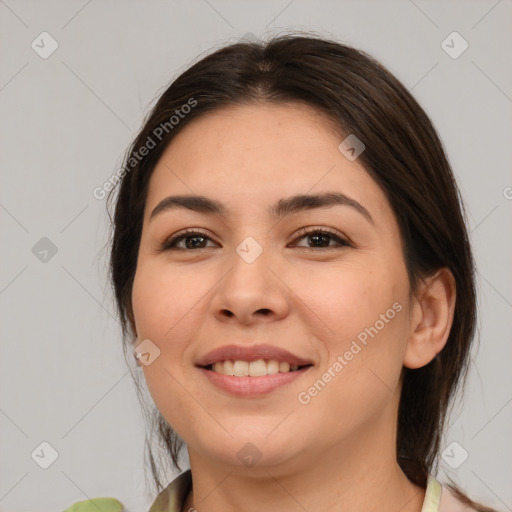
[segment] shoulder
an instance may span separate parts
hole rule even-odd
[[[149,510],[149,512],[179,512],[183,506],[186,498],[192,486],[192,480],[190,469],[178,475],[163,491],[161,491]]]
[[[429,473],[424,502],[421,512],[498,512],[493,509],[482,504],[472,500],[466,493],[453,482],[446,484],[442,484],[439,480]]]
[[[461,500],[459,496],[447,486],[443,485],[439,507],[439,512],[475,512],[479,509],[474,508],[468,504]]]
[[[63,511],[66,512],[98,512],[99,509],[103,512],[123,512],[124,508],[122,504],[116,499],[108,497],[104,498],[95,498],[91,500],[86,500],[75,503]]]
[[[480,502],[471,499],[464,491],[454,484],[450,484],[450,487],[443,485],[443,491],[440,504],[439,512],[498,512],[497,510]]]
[[[169,484],[164,490],[160,492],[150,508],[149,512],[179,512],[192,485],[191,471],[190,469],[182,473]],[[77,502],[63,511],[65,512],[124,512],[124,508],[121,502],[114,498],[108,497],[103,498],[96,498]]]

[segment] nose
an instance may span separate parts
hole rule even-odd
[[[246,260],[236,252],[234,253],[229,262],[231,268],[217,286],[211,305],[215,317],[220,321],[250,325],[258,323],[268,323],[284,318],[288,313],[289,305],[288,300],[287,287],[280,278],[279,268],[271,262],[264,251],[254,261]]]

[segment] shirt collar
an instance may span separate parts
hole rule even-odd
[[[149,510],[149,512],[180,512],[192,485],[191,471],[188,469],[177,477],[159,494]],[[438,511],[442,490],[442,485],[433,476],[429,474],[424,502],[422,507],[421,512],[436,512]]]
[[[189,469],[178,476],[162,491],[159,494],[151,506],[148,512],[181,512],[181,510],[192,485],[191,471]]]

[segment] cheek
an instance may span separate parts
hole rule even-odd
[[[159,355],[152,363],[141,367],[149,391],[156,406],[179,434],[186,429],[186,424],[182,427],[179,418],[186,418],[192,422],[199,412],[187,409],[186,405],[190,405],[190,395],[187,391],[186,380],[182,373],[182,362],[187,345],[189,326],[198,320],[194,311],[194,305],[198,305],[199,286],[197,277],[189,275],[185,269],[178,271],[151,264],[142,260],[135,275],[132,293],[132,305],[139,343],[147,338],[159,348]]]
[[[304,384],[297,399],[309,419],[313,418],[328,439],[332,441],[339,436],[347,436],[362,429],[395,408],[400,394],[399,379],[401,374],[404,349],[404,319],[406,314],[402,304],[383,301],[382,304],[374,304],[374,312],[379,314],[371,314],[369,306],[363,313],[352,305],[353,315],[346,309],[338,316],[338,320],[332,319],[336,335],[331,338],[326,346],[327,357],[317,374]],[[384,321],[380,316],[382,311]]]
[[[215,281],[197,270],[153,264],[142,259],[135,275],[132,293],[132,303],[138,342],[148,339],[158,347],[159,355],[150,365],[142,367],[148,387],[158,407],[163,410],[167,407],[179,407],[181,399],[190,399],[185,392],[182,398],[183,388],[187,376],[182,373],[190,370],[183,362],[191,357],[187,351],[190,347],[190,342],[197,334],[197,328],[205,318],[204,307]]]
[[[311,382],[310,393],[304,389],[320,409],[327,407],[337,412],[331,416],[334,420],[338,413],[363,409],[369,411],[378,409],[385,399],[390,398],[397,384],[401,371],[407,331],[407,315],[405,299],[407,287],[402,275],[390,268],[386,272],[382,267],[377,273],[368,268],[342,270],[314,281],[315,287],[302,287],[300,295],[305,297],[312,312],[311,319],[318,316],[325,328],[317,332],[324,351],[320,382]]]
[[[351,264],[323,270],[318,269],[310,279],[293,278],[292,289],[302,298],[309,308],[309,317],[312,325],[316,317],[318,326],[323,325],[322,332],[317,332],[330,352],[340,352],[349,348],[351,341],[359,337],[363,342],[367,328],[372,330],[376,323],[379,333],[388,335],[399,316],[400,305],[393,307],[394,303],[402,304],[405,288],[402,284],[402,278],[390,269],[386,270],[382,264],[376,265],[382,269],[375,273],[369,265],[359,265]]]
[[[165,267],[147,264],[142,264],[137,270],[134,281],[132,293],[132,303],[135,322],[139,339],[146,338],[152,339],[158,344],[167,344],[168,340],[179,339],[178,333],[183,330],[189,320],[189,315],[193,316],[193,307],[198,301],[200,296],[204,296],[208,289],[206,285],[202,286],[199,279],[185,270],[167,269]]]

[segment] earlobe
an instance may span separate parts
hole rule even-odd
[[[425,279],[419,289],[412,305],[413,309],[411,330],[404,357],[403,365],[408,368],[415,369],[428,365],[443,348],[447,342],[453,321],[456,297],[456,287],[453,275],[449,269],[445,267],[440,269],[432,276]]]

